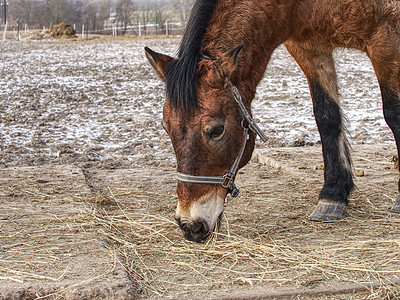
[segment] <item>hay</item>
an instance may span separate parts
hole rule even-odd
[[[306,219],[319,192],[320,179],[316,176],[299,182],[294,171],[286,174],[284,170],[266,170],[250,165],[243,172],[251,173],[253,177],[242,175],[238,180],[249,178],[245,185],[240,198],[229,199],[220,231],[215,233],[203,245],[184,241],[181,231],[172,218],[176,203],[173,180],[162,179],[153,169],[145,170],[158,180],[151,181],[145,176],[134,176],[132,170],[120,173],[122,181],[112,188],[101,188],[96,195],[76,195],[83,187],[75,177],[66,184],[64,178],[49,174],[63,184],[48,184],[46,180],[32,171],[16,184],[13,180],[2,193],[10,202],[0,210],[7,219],[0,224],[7,235],[0,236],[3,242],[0,250],[7,254],[6,261],[0,256],[0,281],[5,282],[25,282],[42,281],[56,283],[96,266],[97,271],[86,278],[97,281],[97,275],[106,278],[114,269],[114,262],[106,261],[96,253],[92,253],[93,245],[99,244],[98,237],[104,239],[113,259],[122,265],[135,284],[137,292],[146,297],[177,298],[181,297],[192,298],[206,294],[211,297],[254,289],[294,291],[292,295],[298,295],[302,289],[310,289],[315,293],[339,293],[357,291],[356,298],[400,297],[400,241],[398,230],[400,223],[400,216],[387,211],[394,199],[391,185],[382,184],[369,176],[361,177],[363,189],[354,191],[349,209],[350,218],[335,224],[314,223]],[[66,265],[71,257],[81,258],[82,251],[91,253],[89,266]],[[315,172],[312,161],[303,172]],[[119,181],[116,170],[111,177],[114,183]],[[125,180],[128,173],[132,176],[134,184]],[[117,186],[136,186],[132,189],[121,188]],[[329,291],[326,286],[337,286]],[[66,294],[67,289],[56,293]],[[82,210],[89,204],[90,210]]]
[[[398,229],[400,220],[383,217],[387,212],[375,212],[375,218],[368,220],[352,220],[353,227],[344,231],[345,239],[338,239],[337,233],[348,225],[342,222],[344,226],[333,226],[322,234],[323,225],[298,219],[289,225],[292,235],[286,229],[273,226],[267,235],[261,236],[259,229],[245,223],[232,225],[233,216],[226,213],[219,233],[215,232],[205,244],[197,244],[184,240],[178,227],[171,219],[159,213],[161,209],[151,205],[163,199],[169,198],[172,202],[176,201],[169,195],[122,190],[116,191],[108,190],[107,198],[114,203],[116,210],[111,214],[109,209],[96,207],[91,213],[94,224],[100,227],[99,232],[106,238],[128,273],[140,286],[138,290],[148,296],[157,297],[176,297],[220,291],[232,291],[232,288],[246,288],[254,286],[281,287],[300,287],[313,288],[327,282],[331,284],[374,282],[377,289],[369,291],[370,296],[380,290],[379,295],[400,295],[399,289],[391,287],[391,282],[400,278],[400,239],[384,238],[367,234],[366,238],[359,239],[363,233],[379,232],[382,236]],[[123,205],[123,197],[133,198],[129,205]],[[158,215],[151,213],[154,209],[158,210]],[[364,298],[365,294],[361,293],[359,297]]]
[[[1,195],[0,220],[0,299],[3,295],[7,299],[15,291],[24,291],[24,298],[47,299],[62,299],[67,294],[83,288],[86,284],[98,283],[114,273],[116,261],[106,260],[109,256],[101,247],[87,214],[77,207],[89,197],[85,192],[86,188],[79,183],[79,174],[67,167],[59,171],[56,167],[47,167],[46,171],[38,172],[36,167],[23,168],[2,170],[2,174],[5,179],[0,186]],[[73,179],[68,181],[68,175]],[[64,184],[59,186],[58,181]]]
[[[73,28],[72,25],[68,24],[62,22],[58,24],[53,26],[49,29],[49,33],[51,37],[56,38],[76,38],[76,32]]]
[[[76,32],[77,31],[73,29],[72,25],[61,22],[61,23],[55,25],[46,30],[36,31],[35,31],[27,36],[24,37],[24,39],[31,40],[38,40],[54,38],[55,39],[68,39],[77,38]]]

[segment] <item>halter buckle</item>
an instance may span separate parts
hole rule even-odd
[[[228,172],[228,173],[222,176],[224,180],[221,184],[222,187],[228,189],[228,192],[232,195],[230,196],[235,197],[239,195],[240,191],[236,186],[234,182],[235,176],[236,175],[231,172]]]
[[[229,172],[227,174],[223,175],[224,180],[221,184],[222,187],[227,188],[227,189],[231,187],[231,185],[234,181],[235,175],[233,173]]]
[[[240,191],[233,182],[233,189],[229,190],[229,192],[233,198],[237,197],[239,195]]]

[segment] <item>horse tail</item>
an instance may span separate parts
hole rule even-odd
[[[164,71],[166,82],[167,95],[170,103],[173,107],[183,109],[184,112],[189,113],[198,106],[196,98],[197,92],[197,64],[203,38],[206,32],[208,25],[217,3],[217,0],[195,0],[179,49],[178,55],[178,59],[168,64]]]

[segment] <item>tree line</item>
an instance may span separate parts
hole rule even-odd
[[[185,23],[192,5],[192,0],[139,0],[135,1],[131,0],[8,0],[7,13],[7,22],[10,23],[18,19],[20,24],[26,24],[31,28],[42,29],[62,22],[73,24],[79,32],[83,25],[91,33],[95,33],[100,34],[113,28],[119,28],[120,31],[126,31],[130,28],[135,28],[145,35],[150,25],[154,26],[158,26],[158,30],[164,30],[168,23],[179,23],[183,25]],[[1,16],[2,20],[2,24],[4,24],[4,14],[2,10]],[[4,10],[3,5],[0,9]]]

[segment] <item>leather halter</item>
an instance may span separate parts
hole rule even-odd
[[[239,164],[244,153],[247,141],[249,137],[248,130],[250,129],[254,134],[259,136],[263,142],[267,142],[267,137],[265,135],[254,121],[249,113],[243,104],[241,96],[237,88],[234,85],[233,88],[234,98],[238,106],[239,111],[242,119],[241,124],[243,128],[243,143],[239,153],[228,173],[224,175],[220,176],[209,176],[201,175],[199,176],[186,174],[178,172],[177,175],[177,179],[183,182],[201,184],[215,184],[220,185],[224,188],[228,189],[228,193],[235,197],[239,194],[239,190],[236,186],[234,182],[239,165]]]

